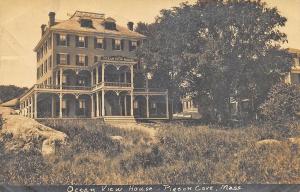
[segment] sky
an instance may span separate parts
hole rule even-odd
[[[56,19],[61,20],[66,19],[77,10],[92,12],[103,13],[107,16],[113,17],[120,24],[126,26],[128,21],[132,21],[136,23],[140,21],[150,23],[154,21],[160,10],[177,6],[185,0],[33,0],[29,1],[19,0],[9,0],[11,1],[0,0],[0,85],[7,85],[11,84],[19,86],[25,86],[30,87],[36,82],[36,55],[33,49],[38,42],[41,36],[41,32],[40,25],[48,23],[48,13],[52,11],[56,12]],[[281,14],[288,19],[286,26],[282,29],[288,36],[288,44],[284,45],[285,47],[300,48],[300,0],[264,0],[270,6],[277,7]],[[197,0],[189,0],[190,3],[194,3]]]

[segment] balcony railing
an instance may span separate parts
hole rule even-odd
[[[35,86],[39,89],[58,89],[61,87],[58,85],[50,85],[38,84]]]
[[[117,87],[131,87],[131,83],[117,82],[104,82],[104,86]]]
[[[76,86],[68,85],[64,85],[63,84],[62,89],[69,90],[91,90],[91,87],[89,86]]]

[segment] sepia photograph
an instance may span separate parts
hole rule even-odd
[[[300,0],[84,0],[9,0],[0,0],[0,192],[15,191],[115,192],[120,191],[142,192],[153,191],[185,192],[190,191],[274,191],[300,192]]]

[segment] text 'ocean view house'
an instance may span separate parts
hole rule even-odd
[[[146,37],[138,33],[133,31],[133,22],[128,22],[128,28],[117,25],[115,20],[102,14],[77,11],[68,20],[60,21],[55,20],[55,12],[50,12],[48,25],[41,25],[42,37],[34,49],[37,54],[37,83],[27,92],[20,99],[20,108],[22,115],[32,118],[102,118],[106,121],[113,120],[126,119],[130,120],[137,119],[169,119],[168,102],[168,91],[148,87],[148,79],[143,70],[143,64],[135,55],[135,50],[142,44]]]

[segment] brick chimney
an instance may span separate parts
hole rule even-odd
[[[43,24],[41,26],[41,31],[42,37],[44,35],[46,26],[47,25]]]
[[[129,22],[128,21],[127,26],[129,30],[133,31],[133,27],[134,23],[133,22]]]
[[[49,12],[49,27],[53,26],[55,23],[55,12]]]

